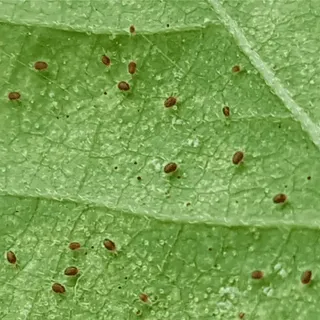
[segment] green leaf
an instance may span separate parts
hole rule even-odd
[[[0,316],[4,319],[237,319],[242,311],[247,319],[318,319],[319,283],[317,279],[319,249],[320,205],[318,200],[320,139],[318,101],[319,74],[317,60],[320,45],[316,37],[319,27],[316,2],[259,3],[251,0],[194,2],[190,1],[118,1],[18,1],[2,1],[0,16],[1,87],[0,128],[0,247],[3,253],[11,250],[17,255],[18,267],[11,266],[4,256],[0,269]],[[303,285],[299,279],[305,270],[312,270],[314,279],[310,285]],[[64,269],[75,265],[80,271],[80,277],[71,278],[64,275]],[[245,153],[244,164],[232,164],[232,155],[239,150]],[[178,163],[178,171],[168,175],[162,171],[168,162]],[[277,193],[286,193],[289,201],[283,205],[272,203]],[[177,106],[165,109],[164,102],[170,95],[178,98]],[[56,281],[67,289],[62,296],[53,292],[51,287]],[[109,252],[103,245],[105,239],[113,240],[118,253]],[[36,61],[47,61],[49,70],[37,71],[33,66]],[[127,70],[130,60],[137,62],[137,73],[131,77]],[[79,241],[83,247],[74,253],[67,247],[71,241]],[[119,81],[128,81],[131,90],[122,93],[117,86]],[[254,270],[264,271],[264,278],[256,281],[250,277]],[[8,93],[14,91],[21,93],[20,101],[9,101]],[[108,68],[100,61],[103,54],[110,56],[111,64]],[[227,119],[221,110],[227,104],[232,115]],[[138,298],[143,292],[150,297],[146,304]],[[128,32],[132,23],[137,28],[134,36]],[[241,66],[241,73],[231,72],[234,65]]]

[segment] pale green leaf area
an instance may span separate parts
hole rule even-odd
[[[317,60],[316,26],[319,22],[313,4],[300,1],[189,1],[7,1],[0,2],[0,97],[0,248],[4,258],[0,266],[0,317],[5,320],[36,319],[143,319],[148,320],[239,319],[239,313],[244,311],[246,319],[315,319],[319,319],[319,244],[320,208],[318,187],[320,179],[319,148],[318,73],[312,62]],[[163,167],[172,160],[178,164],[178,171],[170,176],[163,173]],[[272,197],[281,192],[287,194],[289,201],[285,205],[273,204]],[[74,266],[80,268],[80,277],[71,278],[64,275],[65,267]],[[104,238],[110,238],[117,245],[117,254],[110,253],[103,245]],[[244,163],[236,167],[231,160],[237,150],[245,152]],[[313,278],[309,286],[300,282],[301,273],[312,269]],[[9,250],[15,251],[18,267],[8,264],[4,253]],[[164,108],[164,102],[171,94],[179,98],[176,108]],[[64,285],[67,293],[60,295],[50,289],[54,281]],[[33,64],[39,60],[48,62],[48,71],[34,71]],[[137,73],[131,77],[126,67],[131,60],[137,61]],[[120,80],[130,83],[130,92],[120,92],[116,85]],[[67,246],[72,241],[79,241],[83,248],[73,253]],[[253,270],[262,270],[266,276],[260,280],[250,279]],[[10,91],[20,91],[20,101],[8,101]],[[112,59],[108,68],[100,61],[104,53]],[[231,116],[227,119],[221,111],[224,105],[230,106]],[[141,292],[149,295],[149,303],[138,300]],[[230,71],[234,65],[241,65],[242,72],[235,74]],[[136,25],[136,35],[129,35],[130,24]],[[277,12],[277,17],[270,18],[271,12]],[[295,36],[300,45],[293,44]]]

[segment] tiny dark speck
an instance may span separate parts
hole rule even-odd
[[[177,176],[178,179],[182,178],[180,177],[182,176]]]
[[[287,185],[283,186],[286,188],[287,188]]]
[[[212,251],[212,248],[208,248],[209,251]]]
[[[92,249],[94,249],[94,246],[91,246]]]
[[[238,200],[234,201],[237,203],[238,203]]]
[[[310,180],[311,180],[311,176],[308,176],[307,179]]]
[[[279,123],[278,128],[281,128],[281,124],[280,125]]]
[[[135,160],[134,162],[135,166],[137,163]]]
[[[66,118],[69,118],[69,115],[66,115]]]
[[[123,279],[127,280],[129,278],[127,276]]]
[[[169,24],[165,25],[168,27],[169,27]]]
[[[119,168],[117,166],[113,168],[116,170]]]
[[[107,95],[107,92],[105,90],[104,95]]]
[[[119,286],[118,289],[121,289],[121,286]]]
[[[142,179],[139,175],[137,178],[140,182]]]
[[[58,115],[56,118],[59,119]]]
[[[87,252],[85,252],[85,255],[87,255]]]
[[[136,110],[139,112],[140,112],[140,109]]]

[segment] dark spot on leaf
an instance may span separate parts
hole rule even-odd
[[[116,166],[113,168],[116,170],[119,168]]]
[[[209,251],[213,251],[212,250],[211,246],[210,248],[208,248]]]
[[[165,25],[168,27],[169,27],[169,24]]]
[[[91,246],[91,249],[94,249],[94,246]]]
[[[278,128],[281,128],[281,124],[280,125],[279,123]]]
[[[118,285],[118,289],[121,289],[123,287],[119,286]]]
[[[180,177],[182,176],[177,176],[178,179],[182,178]]]
[[[185,204],[187,205],[185,206],[190,206],[192,204],[189,202]]]
[[[107,95],[107,93],[108,92],[104,91],[104,95]]]
[[[37,61],[34,65],[34,67],[35,69],[40,71],[42,70],[46,70],[48,68],[48,64],[46,62],[42,61]]]
[[[127,276],[123,279],[127,280],[129,278]]]
[[[137,314],[138,316],[142,314],[141,310],[137,310],[136,312],[136,316]]]
[[[242,319],[244,318],[245,314],[246,313],[240,312],[239,314],[239,318]]]
[[[311,176],[308,176],[307,179],[310,180],[311,180]]]
[[[135,160],[134,162],[135,166],[137,163]]]
[[[146,303],[148,302],[149,298],[147,294],[143,293],[142,292],[139,296],[140,300]]]
[[[139,176],[138,175],[137,180],[141,181],[143,179]]]
[[[56,118],[57,119],[59,119],[58,115]]]

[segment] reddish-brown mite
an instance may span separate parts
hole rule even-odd
[[[131,61],[128,65],[128,72],[133,75],[134,73],[135,75],[137,65],[136,64],[134,61]]]
[[[237,73],[240,72],[241,69],[239,65],[236,65],[232,67],[232,71],[233,73]]]
[[[301,279],[302,284],[306,284],[310,283],[312,276],[312,271],[308,270],[306,271],[302,274]]]
[[[230,115],[230,108],[227,106],[226,105],[223,109],[223,114],[227,117],[231,116]]]
[[[143,293],[142,292],[139,296],[140,300],[146,303],[149,301],[149,298],[147,294]]]
[[[78,268],[71,266],[72,267],[67,267],[64,272],[65,275],[69,276],[73,276],[77,275],[79,271]]]
[[[273,202],[278,204],[279,203],[283,203],[287,200],[287,196],[284,194],[280,193],[273,197]]]
[[[244,318],[245,314],[246,313],[240,312],[239,314],[239,318],[242,319]]]
[[[52,286],[52,290],[56,293],[63,294],[61,293],[65,293],[65,287],[62,285],[58,283],[54,283]]]
[[[40,71],[42,70],[46,70],[48,68],[48,64],[46,62],[42,61],[37,61],[36,63],[35,61],[34,67],[35,69]]]
[[[111,62],[111,60],[108,56],[104,55],[103,55],[101,60],[104,65],[109,66],[110,66]]]
[[[166,166],[165,164],[164,171],[166,173],[171,173],[176,171],[177,169],[177,164],[172,162],[168,163]]]
[[[114,242],[109,239],[105,239],[104,241],[104,245],[107,250],[115,252],[113,251],[116,251],[116,246]]]
[[[122,81],[118,83],[118,86],[119,90],[124,91],[128,91],[130,88],[129,84],[127,82],[123,81]]]
[[[262,279],[264,275],[264,274],[263,272],[259,270],[256,270],[252,272],[251,275],[252,279],[258,279],[256,280],[261,279]]]
[[[175,104],[176,106],[177,100],[175,97],[170,96],[170,97],[165,100],[164,105],[167,108],[173,107]]]
[[[7,259],[10,264],[16,264],[17,259],[15,254],[13,253],[15,252],[9,251],[7,253]]]
[[[8,94],[8,98],[11,100],[16,100],[20,99],[21,96],[19,92],[11,92]]]
[[[129,29],[129,30],[131,34],[135,34],[136,31],[134,25],[131,25]]]
[[[240,161],[241,163],[244,157],[244,153],[242,151],[238,151],[233,155],[232,160],[233,164],[237,164],[236,165],[240,163]]]
[[[72,250],[75,250],[80,249],[81,246],[79,242],[72,242],[69,244],[69,248]]]

